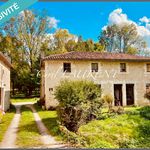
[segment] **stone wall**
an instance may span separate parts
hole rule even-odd
[[[84,60],[78,61],[52,61],[50,60],[45,62],[45,77],[42,79],[45,81],[43,86],[44,90],[43,90],[45,94],[46,106],[48,108],[51,106],[55,106],[59,103],[54,99],[54,95],[53,94],[56,86],[59,85],[60,81],[64,79],[77,80],[82,79],[91,80],[95,82],[95,84],[100,84],[103,91],[103,95],[108,93],[114,95],[114,84],[122,84],[123,100],[123,104],[125,107],[126,103],[126,84],[134,84],[134,100],[135,98],[134,104],[137,105],[143,105],[147,103],[148,101],[144,98],[144,94],[146,90],[146,83],[150,83],[150,73],[146,72],[146,62],[126,62],[127,70],[126,72],[120,72],[120,63],[124,63],[124,62],[106,61],[82,61]],[[71,64],[71,73],[63,73],[63,63],[65,62],[70,62]],[[99,71],[96,73],[92,73],[91,70],[91,63],[98,63],[99,65]]]
[[[5,65],[1,60],[0,62],[0,82],[1,94],[2,106],[5,111],[9,109],[10,105],[10,68]]]

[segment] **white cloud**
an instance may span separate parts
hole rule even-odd
[[[137,24],[137,29],[140,36],[145,37],[149,37],[150,39],[150,30],[145,26],[138,26]]]
[[[145,16],[139,19],[141,22],[148,23],[150,22],[150,18],[148,18]]]
[[[150,30],[150,23],[148,24],[146,24],[146,28]]]
[[[149,18],[145,16],[139,19],[139,21],[141,22],[137,23],[128,18],[127,14],[123,13],[123,10],[120,8],[114,10],[109,14],[108,23],[108,24],[103,27],[102,30],[106,29],[107,25],[116,24],[120,24],[129,23],[129,24],[133,23],[136,27],[139,35],[143,37],[148,44],[150,48],[150,20]],[[146,23],[143,25],[141,24]]]
[[[108,25],[104,26],[103,25],[102,30],[106,30],[107,26]]]
[[[48,17],[49,27],[52,28],[52,27],[56,29],[58,24],[60,21],[58,20],[54,17]]]
[[[130,22],[130,21],[127,16],[127,15],[122,13],[122,9],[121,8],[117,8],[119,9],[116,9],[112,12],[110,13],[109,18],[108,20],[110,24],[115,24],[126,23]]]

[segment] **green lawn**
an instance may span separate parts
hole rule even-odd
[[[35,121],[34,120],[33,114],[32,113],[30,109],[25,107],[25,106],[21,108],[22,114],[21,119],[19,125],[19,132],[18,130],[16,145],[18,145],[18,147],[23,148],[32,148],[40,146],[42,146],[42,144],[40,140],[40,135]]]
[[[111,115],[111,116],[101,120],[96,120],[89,123],[80,127],[79,131],[80,135],[75,136],[74,134],[70,134],[72,135],[70,141],[78,141],[82,144],[81,137],[86,140],[86,147],[89,148],[150,148],[150,122],[148,112],[150,115],[150,108],[142,115],[141,116],[142,107],[125,107],[125,112],[127,113],[120,115]],[[59,128],[57,122],[57,115],[56,111],[42,111],[36,104],[36,110],[37,108],[38,112],[44,123],[49,130],[51,135],[55,136],[58,139],[66,141],[65,136],[64,139],[61,133],[60,134]],[[147,113],[148,117],[147,118],[143,115]],[[107,111],[106,107],[103,111],[103,112],[107,112]],[[79,143],[80,147],[85,147],[80,144]]]
[[[2,140],[4,135],[12,120],[14,116],[15,112],[15,108],[11,108],[10,110],[6,112],[6,113],[3,117],[2,122],[0,124],[0,143]]]
[[[57,112],[55,111],[43,110],[36,104],[34,105],[37,111],[43,122],[48,129],[50,134],[56,138],[56,140],[62,140],[62,138],[63,138],[59,129],[59,127],[57,121]]]
[[[35,103],[40,99],[38,98],[12,98],[11,101],[11,103],[26,102],[35,102]]]
[[[80,142],[79,147],[86,147],[82,145],[82,140],[85,140],[84,144],[85,144],[87,148],[150,148],[150,107],[125,107],[125,114],[117,115],[115,114],[107,115],[107,110],[105,107],[102,111],[104,116],[103,119],[99,120],[92,121],[87,124],[80,127],[78,135],[70,134],[73,136],[67,137],[73,140]],[[39,137],[40,136],[37,127],[30,109],[28,108],[23,108],[22,113],[18,135],[17,140],[17,146],[25,148],[42,146]],[[58,123],[57,122],[57,115],[56,111],[51,111],[43,110],[36,104],[34,104],[37,111],[46,127],[48,128],[50,134],[56,138],[57,140],[66,141],[66,137],[60,132]],[[35,99],[23,99],[23,101],[30,101]],[[18,99],[13,102],[22,101]]]
[[[146,107],[149,109],[138,108],[134,107],[130,107],[125,109],[129,112],[127,114],[117,115],[115,115],[109,118],[107,118],[103,120],[96,120],[89,123],[80,127],[79,131],[81,135],[85,137],[88,144],[87,145],[88,148],[150,148],[150,107]]]

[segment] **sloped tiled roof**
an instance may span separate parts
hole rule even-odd
[[[67,52],[69,53],[57,54],[50,55],[44,58],[43,61],[50,60],[110,60],[115,61],[119,60],[128,61],[150,61],[150,57],[140,56],[128,54],[120,53],[116,53],[100,52]]]
[[[1,51],[0,53],[0,60],[6,65],[11,68],[12,67],[11,60],[6,57]]]

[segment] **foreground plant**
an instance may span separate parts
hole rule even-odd
[[[59,105],[57,109],[58,116],[61,124],[63,125],[69,130],[73,132],[77,132],[80,126],[85,123],[93,119],[95,119],[99,116],[101,112],[101,108],[103,103],[101,99],[101,91],[97,85],[90,81],[74,81],[64,80],[66,81],[62,81],[58,87],[56,89],[55,94],[54,94],[56,99],[59,101]]]

